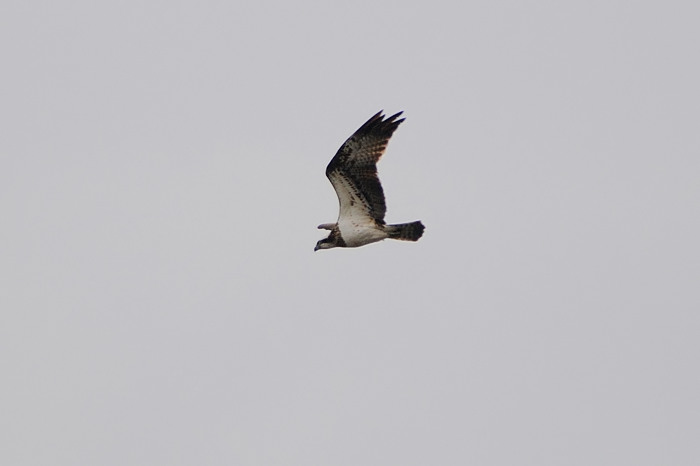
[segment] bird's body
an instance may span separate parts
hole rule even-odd
[[[358,129],[340,148],[327,167],[326,173],[338,196],[340,207],[337,223],[319,225],[319,229],[331,230],[328,237],[318,241],[315,250],[339,247],[358,247],[388,238],[412,241],[417,241],[422,235],[424,227],[420,221],[394,225],[386,225],[384,219],[386,208],[383,190],[377,175],[376,163],[383,154],[390,138],[398,126],[404,119],[397,120],[401,112],[385,119],[380,111]]]

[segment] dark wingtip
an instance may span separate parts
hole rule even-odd
[[[384,121],[385,116],[384,114],[384,110],[381,110],[378,112],[369,119],[365,124],[365,125],[370,126],[383,123]]]
[[[385,119],[382,123],[387,125],[391,125],[394,131],[401,123],[405,121],[405,118],[397,119],[398,118],[403,114],[403,111],[400,111],[395,114]]]
[[[392,124],[395,126],[397,126],[405,120],[405,118],[401,118],[400,120],[396,120],[403,114],[403,111],[399,111],[399,112],[386,118],[384,114],[383,108],[371,117],[364,123],[360,129],[366,128],[373,125],[378,124]]]
[[[397,119],[403,114],[403,110],[387,118],[384,116],[384,110],[380,110],[358,129],[356,133],[368,132],[377,130],[384,131],[388,131],[387,137],[390,137],[391,135],[406,118]]]
[[[403,111],[400,111],[395,114],[385,119],[386,122],[391,122],[395,120],[403,114]],[[402,118],[402,119],[396,122],[397,123],[399,123],[405,120],[405,118]]]

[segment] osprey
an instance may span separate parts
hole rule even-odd
[[[423,235],[424,225],[419,221],[401,224],[386,225],[384,219],[386,208],[384,193],[377,175],[376,163],[383,154],[393,133],[404,119],[398,119],[402,112],[385,119],[381,110],[363,124],[340,148],[327,167],[326,174],[335,190],[339,201],[339,216],[337,222],[319,225],[319,229],[331,230],[328,237],[318,241],[314,250],[338,247],[357,247],[383,240],[387,238],[401,240],[416,241]]]

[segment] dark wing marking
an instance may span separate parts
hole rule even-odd
[[[382,187],[377,175],[376,163],[383,154],[393,133],[404,119],[396,119],[403,113],[400,112],[385,119],[381,110],[363,124],[340,148],[327,167],[326,174],[333,186],[338,196],[340,204],[340,217],[354,209],[362,207],[367,210],[367,215],[379,223],[384,223],[384,218],[386,211],[385,199]],[[354,205],[359,200],[363,206]]]

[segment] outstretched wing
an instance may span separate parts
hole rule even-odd
[[[386,211],[385,199],[382,187],[377,175],[376,163],[383,154],[392,135],[398,126],[404,119],[398,119],[402,112],[385,119],[381,111],[372,117],[355,132],[340,148],[327,167],[326,174],[335,189],[340,205],[339,223],[342,218],[350,217],[355,218],[360,217],[383,224]]]

